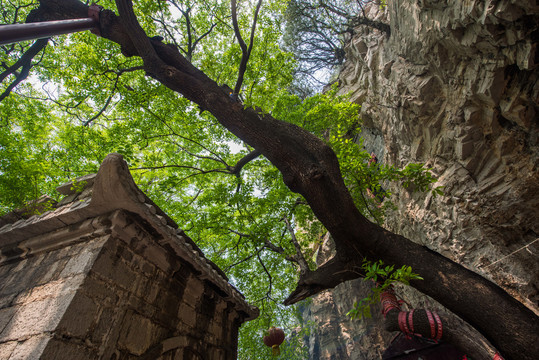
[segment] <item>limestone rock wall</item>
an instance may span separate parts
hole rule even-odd
[[[412,162],[422,162],[431,167],[438,180],[435,186],[444,186],[444,196],[434,197],[430,194],[411,193],[396,184],[390,184],[397,210],[387,216],[386,227],[436,251],[495,281],[519,300],[539,314],[539,146],[538,138],[539,100],[538,64],[539,8],[536,1],[524,0],[481,1],[477,0],[390,0],[385,10],[373,5],[368,11],[368,16],[391,24],[391,37],[367,27],[358,27],[346,50],[347,59],[339,78],[342,93],[350,93],[354,102],[360,103],[367,151],[375,151],[380,161],[402,167]],[[436,303],[411,291],[403,293],[413,306],[437,307]]]
[[[353,308],[354,302],[359,301],[367,295],[370,291],[372,284],[359,279],[340,284],[330,291],[325,291],[309,299],[306,305],[301,307],[304,322],[304,326],[310,326],[311,332],[305,342],[308,347],[309,359],[345,360],[349,359],[358,360],[365,360],[380,359],[385,347],[395,335],[383,330],[382,326],[383,318],[379,304],[373,306],[371,310],[372,318],[360,320],[350,318],[345,314]],[[318,253],[316,259],[317,264],[321,265],[331,257],[334,251],[334,244],[327,235],[322,246]]]

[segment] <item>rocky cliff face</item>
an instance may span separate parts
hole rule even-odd
[[[384,351],[387,343],[395,336],[391,333],[384,331],[382,327],[383,318],[379,304],[371,308],[372,318],[361,320],[353,320],[345,314],[352,309],[355,302],[365,297],[370,291],[372,284],[366,282],[361,279],[355,279],[341,284],[331,291],[326,291],[310,299],[305,306],[300,308],[303,314],[304,324],[310,327],[310,337],[305,341],[309,351],[309,359],[318,359],[337,360],[352,359],[356,360],[379,359]],[[334,245],[330,238],[326,235],[323,245],[317,254],[316,261],[319,266],[329,259],[334,253]]]
[[[434,250],[493,280],[539,315],[539,124],[538,39],[539,7],[534,0],[475,1],[471,0],[391,0],[383,11],[373,5],[368,14],[391,25],[391,37],[366,27],[358,27],[347,48],[347,59],[339,78],[342,93],[352,93],[352,100],[360,104],[367,150],[374,151],[381,161],[399,166],[420,161],[432,168],[439,181],[434,186],[444,186],[444,196],[434,198],[431,194],[412,193],[390,183],[398,209],[387,216],[386,227]],[[344,283],[343,288],[321,295],[313,300],[313,306],[338,300],[346,303],[346,297],[354,297]],[[412,291],[405,291],[405,295],[414,307],[426,300]],[[361,331],[362,324],[351,324],[347,331],[353,336]],[[372,359],[377,357],[348,355],[338,359]],[[328,306],[328,312],[334,314],[339,304]],[[329,316],[327,323],[342,321]],[[312,359],[330,359],[330,356],[319,356]]]

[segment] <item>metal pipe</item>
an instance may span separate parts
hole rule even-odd
[[[64,20],[20,24],[6,25],[0,25],[0,45],[3,45],[21,41],[34,39],[47,38],[50,36],[95,29],[99,24],[95,18],[90,17],[87,18]]]

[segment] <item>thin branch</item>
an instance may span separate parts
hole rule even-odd
[[[239,43],[240,47],[242,51],[242,56],[238,72],[238,78],[234,90],[234,94],[239,94],[243,82],[244,76],[252,49],[254,44],[254,34],[255,34],[258,17],[262,2],[262,0],[259,0],[256,7],[252,25],[251,28],[249,48],[245,43],[241,35],[238,23],[237,16],[237,9],[236,0],[231,0],[231,7],[232,17],[234,32]]]
[[[259,251],[256,255],[260,263],[267,275],[269,279],[269,288],[267,292],[266,293],[266,297],[269,299],[271,299],[272,287],[273,282],[272,277],[265,265],[260,256],[260,252]]]
[[[241,238],[250,238],[251,236],[251,235],[239,232],[239,231],[232,229],[229,228],[228,231],[237,235]]]
[[[128,72],[132,72],[140,70],[144,70],[144,66],[140,65],[141,66],[136,66],[128,68],[124,68],[116,70],[108,69],[97,75],[104,75],[109,73],[113,73],[119,76],[123,74]]]
[[[89,119],[83,123],[83,126],[87,126],[104,113],[105,109],[106,110],[115,94],[115,92],[117,89],[117,85],[121,74],[118,74],[115,81],[113,88],[110,95],[104,105],[99,111],[99,112]]]
[[[301,250],[301,247],[295,235],[294,229],[292,227],[287,217],[283,217],[283,221],[284,221],[289,232],[291,236],[291,239],[293,243],[296,250],[296,254],[294,257],[296,260],[300,268],[300,274],[304,274],[310,271],[309,265],[308,264]]]
[[[142,167],[130,168],[130,170],[156,170],[168,168],[173,168],[188,169],[198,171],[198,174],[217,173],[224,173],[229,174],[229,171],[225,169],[219,169],[205,170],[192,166],[171,164],[173,165],[166,165],[148,166]]]
[[[35,42],[18,60],[15,64],[9,67],[3,72],[0,75],[0,83],[8,76],[15,73],[21,66],[22,68],[19,74],[16,75],[16,79],[12,82],[0,96],[0,101],[7,97],[11,92],[19,83],[27,78],[30,70],[32,66],[32,60],[39,52],[45,48],[47,44],[49,39],[48,38],[44,39],[40,39]]]
[[[251,259],[255,256],[256,256],[262,251],[264,247],[259,248],[261,249],[257,249],[257,251],[246,257],[228,266],[224,269],[225,273],[227,272],[234,267],[239,265]]]
[[[199,42],[204,39],[204,38],[210,34],[217,25],[217,23],[212,23],[212,24],[209,30],[208,30],[196,39],[193,43],[193,44],[192,48],[194,52],[194,50]]]
[[[199,189],[193,198],[191,199],[189,203],[185,205],[186,208],[190,208],[191,206],[196,200],[203,191],[203,189]]]
[[[144,108],[145,110],[157,119],[170,130],[173,135],[185,140],[189,141],[207,151],[216,158],[208,157],[205,158],[216,161],[223,164],[227,167],[229,166],[224,159],[221,158],[218,154],[196,141],[181,135],[176,132],[163,118],[152,111],[148,108]],[[185,152],[184,148],[176,144],[178,146]],[[188,154],[193,155],[189,151]]]
[[[231,174],[239,175],[239,174],[245,165],[246,165],[251,161],[255,159],[261,155],[261,152],[258,150],[253,150],[242,158],[236,163],[236,165],[229,167],[228,168]]]
[[[233,25],[234,32],[239,44],[243,54],[247,54],[247,46],[242,37],[241,34],[238,23],[237,16],[237,5],[236,0],[231,0],[230,5],[231,3],[231,13]]]

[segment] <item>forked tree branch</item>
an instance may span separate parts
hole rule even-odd
[[[235,174],[238,175],[241,171],[245,165],[246,165],[251,161],[255,159],[261,155],[260,151],[255,149],[246,155],[237,162],[236,165],[232,166],[228,166],[228,170],[229,170],[231,174]]]
[[[231,0],[231,9],[233,26],[235,35],[238,40],[240,47],[242,51],[242,56],[238,72],[238,76],[236,84],[234,88],[234,94],[239,94],[243,82],[244,76],[250,56],[254,43],[254,37],[257,23],[258,19],[258,15],[262,4],[262,0],[259,0],[256,7],[252,25],[251,24],[250,40],[248,48],[242,37],[239,27],[237,17],[237,7],[236,0]]]
[[[283,220],[286,225],[288,232],[290,233],[291,239],[296,251],[296,255],[294,257],[296,260],[300,268],[300,274],[302,275],[310,271],[309,266],[302,252],[301,246],[300,245],[295,235],[295,232],[290,223],[290,222],[287,217],[283,217]]]
[[[45,48],[47,44],[49,39],[45,38],[46,39],[39,39],[18,59],[16,63],[9,67],[0,74],[0,82],[10,75],[16,74],[15,80],[9,84],[4,92],[0,96],[0,101],[7,97],[11,92],[17,85],[28,77],[30,70],[32,66],[32,60],[39,52]],[[21,71],[17,75],[17,70],[22,67]]]

